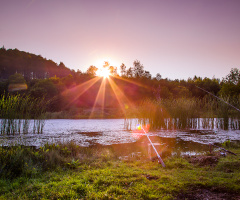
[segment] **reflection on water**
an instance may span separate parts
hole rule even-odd
[[[88,146],[94,144],[108,145],[115,144],[133,143],[138,140],[132,136],[132,130],[135,130],[138,122],[135,118],[128,122],[128,129],[125,128],[127,122],[123,119],[83,119],[75,120],[57,119],[55,120],[46,120],[43,132],[43,134],[35,134],[31,133],[24,135],[24,134],[12,136],[0,136],[0,145],[19,144],[34,146],[41,146],[48,142],[49,143],[64,142],[73,141],[82,146]],[[227,119],[205,118],[207,119],[189,119],[188,128],[182,129],[176,129],[176,125],[178,121],[173,122],[173,119],[166,119],[167,128],[156,131],[150,131],[148,134],[152,137],[157,137],[162,140],[160,142],[170,146],[181,147],[181,151],[189,147],[188,151],[198,145],[213,143],[221,143],[227,140],[235,140],[240,141],[239,120]],[[30,126],[34,123],[30,122]]]
[[[165,118],[162,123],[159,124],[159,129],[213,129],[235,130],[240,130],[240,121],[239,119],[225,118],[186,118],[182,119],[178,118]],[[128,129],[131,128],[131,120],[126,120],[126,125]],[[145,124],[152,124],[147,121],[149,120],[139,120],[141,121]]]
[[[166,138],[155,136],[150,136],[151,140],[155,146],[155,147],[162,157],[165,157],[171,155],[180,155],[178,156],[187,155],[194,155],[201,154],[207,151],[209,151],[209,145],[199,143],[190,141],[185,141],[179,138]],[[111,147],[118,156],[138,156],[142,156],[150,158],[156,157],[157,156],[150,145],[146,136],[143,136],[142,138],[137,141],[133,143],[115,144],[111,145]]]

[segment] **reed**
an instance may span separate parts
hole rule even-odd
[[[140,106],[140,114],[138,117],[139,123],[145,124],[149,124],[152,130],[153,129],[160,129],[165,128],[163,129],[180,128],[184,128],[188,126],[188,124],[195,123],[192,119],[197,117],[197,109],[200,107],[195,99],[169,99],[165,100],[144,100]]]
[[[191,128],[195,129],[199,127],[211,129],[217,125],[214,123],[219,123],[219,126],[224,129],[238,127],[239,122],[236,122],[236,116],[234,120],[230,118],[237,115],[232,115],[232,113],[235,113],[231,107],[222,101],[213,98],[209,96],[202,99],[190,98],[168,99],[153,100],[147,99],[142,102],[139,107],[139,112],[137,116],[139,123],[144,124],[149,124],[152,130],[161,129],[180,129]],[[221,120],[216,120],[219,122],[216,122],[215,118],[221,118]],[[223,100],[229,102],[229,99],[225,99]],[[199,118],[204,118],[200,121]]]
[[[33,133],[42,133],[44,125],[44,112],[45,114],[47,104],[44,99],[36,99],[29,97],[31,96],[26,96],[14,95],[16,96],[8,95],[3,95],[0,99],[0,115],[1,123],[0,134],[3,135],[5,134],[8,135],[22,134],[21,133],[27,134],[29,131],[30,123],[30,119],[33,119]]]

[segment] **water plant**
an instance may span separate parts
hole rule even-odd
[[[0,122],[1,120],[0,134],[3,135],[5,134],[8,135],[22,134],[21,133],[27,134],[29,131],[30,123],[30,119],[33,119],[33,133],[42,133],[44,125],[44,115],[46,108],[47,104],[44,98],[39,99],[39,98],[36,99],[29,96],[11,95],[5,95],[4,93],[0,99]]]
[[[210,96],[207,96],[201,99],[194,98],[162,99],[155,100],[149,99],[143,101],[139,106],[139,111],[140,112],[136,113],[139,123],[144,124],[149,124],[152,130],[161,129],[182,129],[189,128],[196,129],[200,127],[205,128],[212,129],[215,127],[226,129],[230,128],[235,129],[239,129],[239,121],[236,117],[232,118],[229,118],[235,116],[230,113],[235,113],[231,107],[218,99],[214,99]],[[128,120],[127,126],[130,124],[129,119]],[[220,118],[217,121],[216,118]]]

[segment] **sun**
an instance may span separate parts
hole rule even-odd
[[[111,74],[110,71],[107,67],[104,67],[100,68],[96,71],[96,75],[104,78],[109,78],[110,74]]]

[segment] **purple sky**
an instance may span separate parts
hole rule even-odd
[[[7,48],[15,48],[42,56],[57,63],[61,61],[69,68],[84,71],[91,65],[97,65],[105,60],[118,67],[123,63],[128,67],[132,66],[133,61],[138,59],[154,77],[159,72],[163,78],[177,79],[186,79],[195,75],[203,77],[211,77],[221,78],[226,76],[232,68],[240,68],[240,0],[0,0],[0,46]]]

